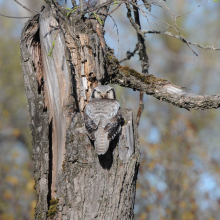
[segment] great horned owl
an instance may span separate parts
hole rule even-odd
[[[120,105],[116,99],[115,92],[113,88],[107,85],[103,85],[95,88],[92,92],[88,103],[85,109],[84,115],[85,125],[86,130],[88,135],[91,140],[94,140],[95,150],[98,155],[105,154],[109,147],[109,144],[121,130],[121,125],[122,117],[120,109]]]

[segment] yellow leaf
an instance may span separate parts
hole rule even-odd
[[[185,212],[181,217],[181,220],[194,220],[195,218],[194,214],[189,211]]]
[[[147,190],[142,190],[141,196],[143,197],[147,197]]]
[[[136,188],[137,188],[141,187],[140,183],[138,182],[140,181],[137,181]]]
[[[170,208],[166,209],[166,212],[168,215],[171,214],[171,210],[169,209]]]
[[[151,204],[149,204],[146,208],[148,211],[149,212],[153,209],[153,205]]]
[[[155,162],[153,161],[148,164],[148,168],[151,170],[154,169],[155,165]]]
[[[12,155],[13,159],[17,158],[19,155],[19,153],[15,151],[12,153]]]
[[[183,190],[185,191],[189,189],[189,184],[188,183],[184,181],[182,185]]]
[[[33,178],[32,178],[27,182],[26,187],[26,188],[28,191],[32,191],[34,188],[34,186],[35,182]]]
[[[187,161],[186,165],[191,166],[193,166],[193,162],[194,161],[190,160],[188,161]]]
[[[7,190],[7,191],[4,192],[3,197],[7,200],[11,200],[12,198],[12,193],[11,192]]]
[[[33,209],[34,210],[36,206],[36,200],[31,201],[31,202],[30,206],[31,204],[31,209]]]
[[[14,218],[13,214],[2,213],[0,216],[0,219],[3,220],[14,220]]]
[[[22,169],[22,174],[25,178],[29,179],[30,175],[30,171],[26,169],[24,169],[23,171]]]
[[[192,211],[196,211],[198,208],[197,204],[194,202],[192,202],[191,205],[191,209]]]
[[[16,185],[18,185],[18,181],[17,177],[12,176],[8,175],[6,178],[6,181],[11,184],[15,186]]]
[[[146,220],[147,218],[147,213],[142,213],[139,217],[140,220]]]
[[[151,192],[155,193],[157,191],[155,187],[152,187],[150,188]]]
[[[181,201],[180,204],[181,209],[185,209],[187,205],[185,201]]]
[[[19,137],[21,133],[19,129],[17,128],[15,128],[12,133],[13,133],[13,136],[18,137]]]
[[[9,116],[9,111],[5,110],[3,110],[2,114],[4,118],[8,118]]]

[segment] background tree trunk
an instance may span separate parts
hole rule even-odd
[[[133,212],[136,182],[139,164],[139,151],[136,127],[131,111],[127,109],[122,109],[125,120],[121,135],[112,142],[106,155],[98,156],[95,152],[93,144],[86,134],[84,126],[83,111],[93,88],[108,81],[113,67],[109,68],[111,61],[115,54],[106,46],[103,35],[103,28],[96,18],[87,19],[79,15],[67,18],[67,14],[61,8],[57,8],[51,5],[50,11],[41,13],[34,16],[27,22],[22,32],[21,41],[22,65],[30,115],[30,127],[33,139],[33,156],[35,167],[35,176],[37,196],[36,214],[35,219],[103,219],[107,220],[122,219],[133,219]],[[100,19],[105,20],[104,12],[108,11],[108,7],[103,7]]]

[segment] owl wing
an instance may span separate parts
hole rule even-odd
[[[85,110],[84,115],[85,127],[88,135],[91,140],[95,140],[95,136],[94,133],[98,128],[100,118],[95,117],[94,112],[93,105],[89,103],[88,103]]]
[[[123,121],[120,108],[119,108],[116,114],[115,115],[115,116],[108,120],[108,121],[105,127],[104,128],[105,131],[108,132],[108,140],[110,140],[110,141],[115,138],[116,135],[120,132],[121,128],[121,122]]]
[[[98,125],[96,124],[95,123],[85,112],[84,114],[85,127],[87,132],[87,133],[91,140],[95,140],[94,132],[98,129]]]
[[[116,100],[106,99],[95,99],[89,101],[85,109],[84,115],[85,127],[88,135],[90,139],[95,141],[94,143],[97,155],[105,154],[109,147],[109,142],[120,132],[121,128],[121,124],[122,118],[120,109],[120,105]]]

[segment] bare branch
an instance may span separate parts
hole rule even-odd
[[[120,47],[119,40],[119,32],[117,24],[113,17],[109,14],[108,14],[112,20],[114,24],[113,28],[113,30],[115,25],[117,33],[118,39],[118,51],[117,56],[118,58],[119,50],[119,45]],[[106,41],[107,43],[107,39],[108,39],[107,37]],[[119,4],[119,6],[120,6],[120,5]],[[114,33],[114,32],[113,31],[113,33]],[[110,36],[110,35],[109,34],[109,36]]]
[[[148,14],[151,16],[159,20],[167,25],[167,29],[168,27],[171,28],[172,28],[179,34],[175,36],[178,36],[185,41],[185,42],[190,49],[193,53],[194,55],[198,56],[198,55],[190,46],[190,45],[187,40],[183,37],[178,29],[179,27],[176,25],[171,25],[155,16],[151,14]],[[143,16],[147,18],[147,16],[145,15]],[[144,34],[146,32],[145,30]],[[154,31],[153,29],[152,31]],[[176,26],[178,27],[175,27]]]
[[[133,52],[127,51],[126,53],[126,57],[120,60],[119,59],[119,63],[121,63],[127,60],[130,60],[131,56],[132,58],[138,50],[139,48],[138,49],[138,44],[136,44],[136,46]]]
[[[148,2],[148,0],[143,0],[145,7],[147,10],[151,11],[151,3]]]
[[[139,55],[141,62],[142,69],[142,73],[148,73],[149,65],[149,61],[148,56],[146,50],[145,39],[141,34],[137,32],[138,43]],[[141,28],[139,12],[138,6],[133,5],[134,13],[135,22],[138,26],[141,31]]]
[[[134,90],[141,91],[158,99],[172,104],[180,108],[184,108],[188,110],[195,109],[193,110],[215,109],[220,107],[220,94],[216,95],[198,95],[191,93],[187,91],[182,87],[171,84],[168,80],[158,78],[152,75],[142,74],[126,66],[119,66],[118,71],[115,71],[111,78],[110,77],[109,82],[125,87],[130,88]]]
[[[77,7],[75,6],[77,5],[75,0],[71,0],[73,8]]]
[[[31,17],[16,17],[8,16],[1,14],[0,15],[1,16],[9,18],[22,19],[26,19]]]
[[[122,3],[120,3],[117,7],[107,14],[108,15],[109,15],[115,11],[120,7]]]
[[[202,4],[199,5],[188,12],[184,14],[180,15],[179,15],[175,18],[178,18],[183,16],[188,15],[195,10],[204,5],[208,3],[213,2],[208,0]]]
[[[49,5],[51,5],[51,0],[43,0]]]
[[[138,34],[140,34],[144,39],[145,37],[145,35],[144,34],[141,30],[139,26],[139,25],[136,24],[132,17],[131,12],[131,8],[129,4],[126,4],[127,10],[127,16],[130,22]]]
[[[34,15],[35,13],[33,13],[33,11],[29,9],[20,3],[16,0],[13,0],[22,7],[29,12]],[[39,12],[35,12],[37,13]]]

